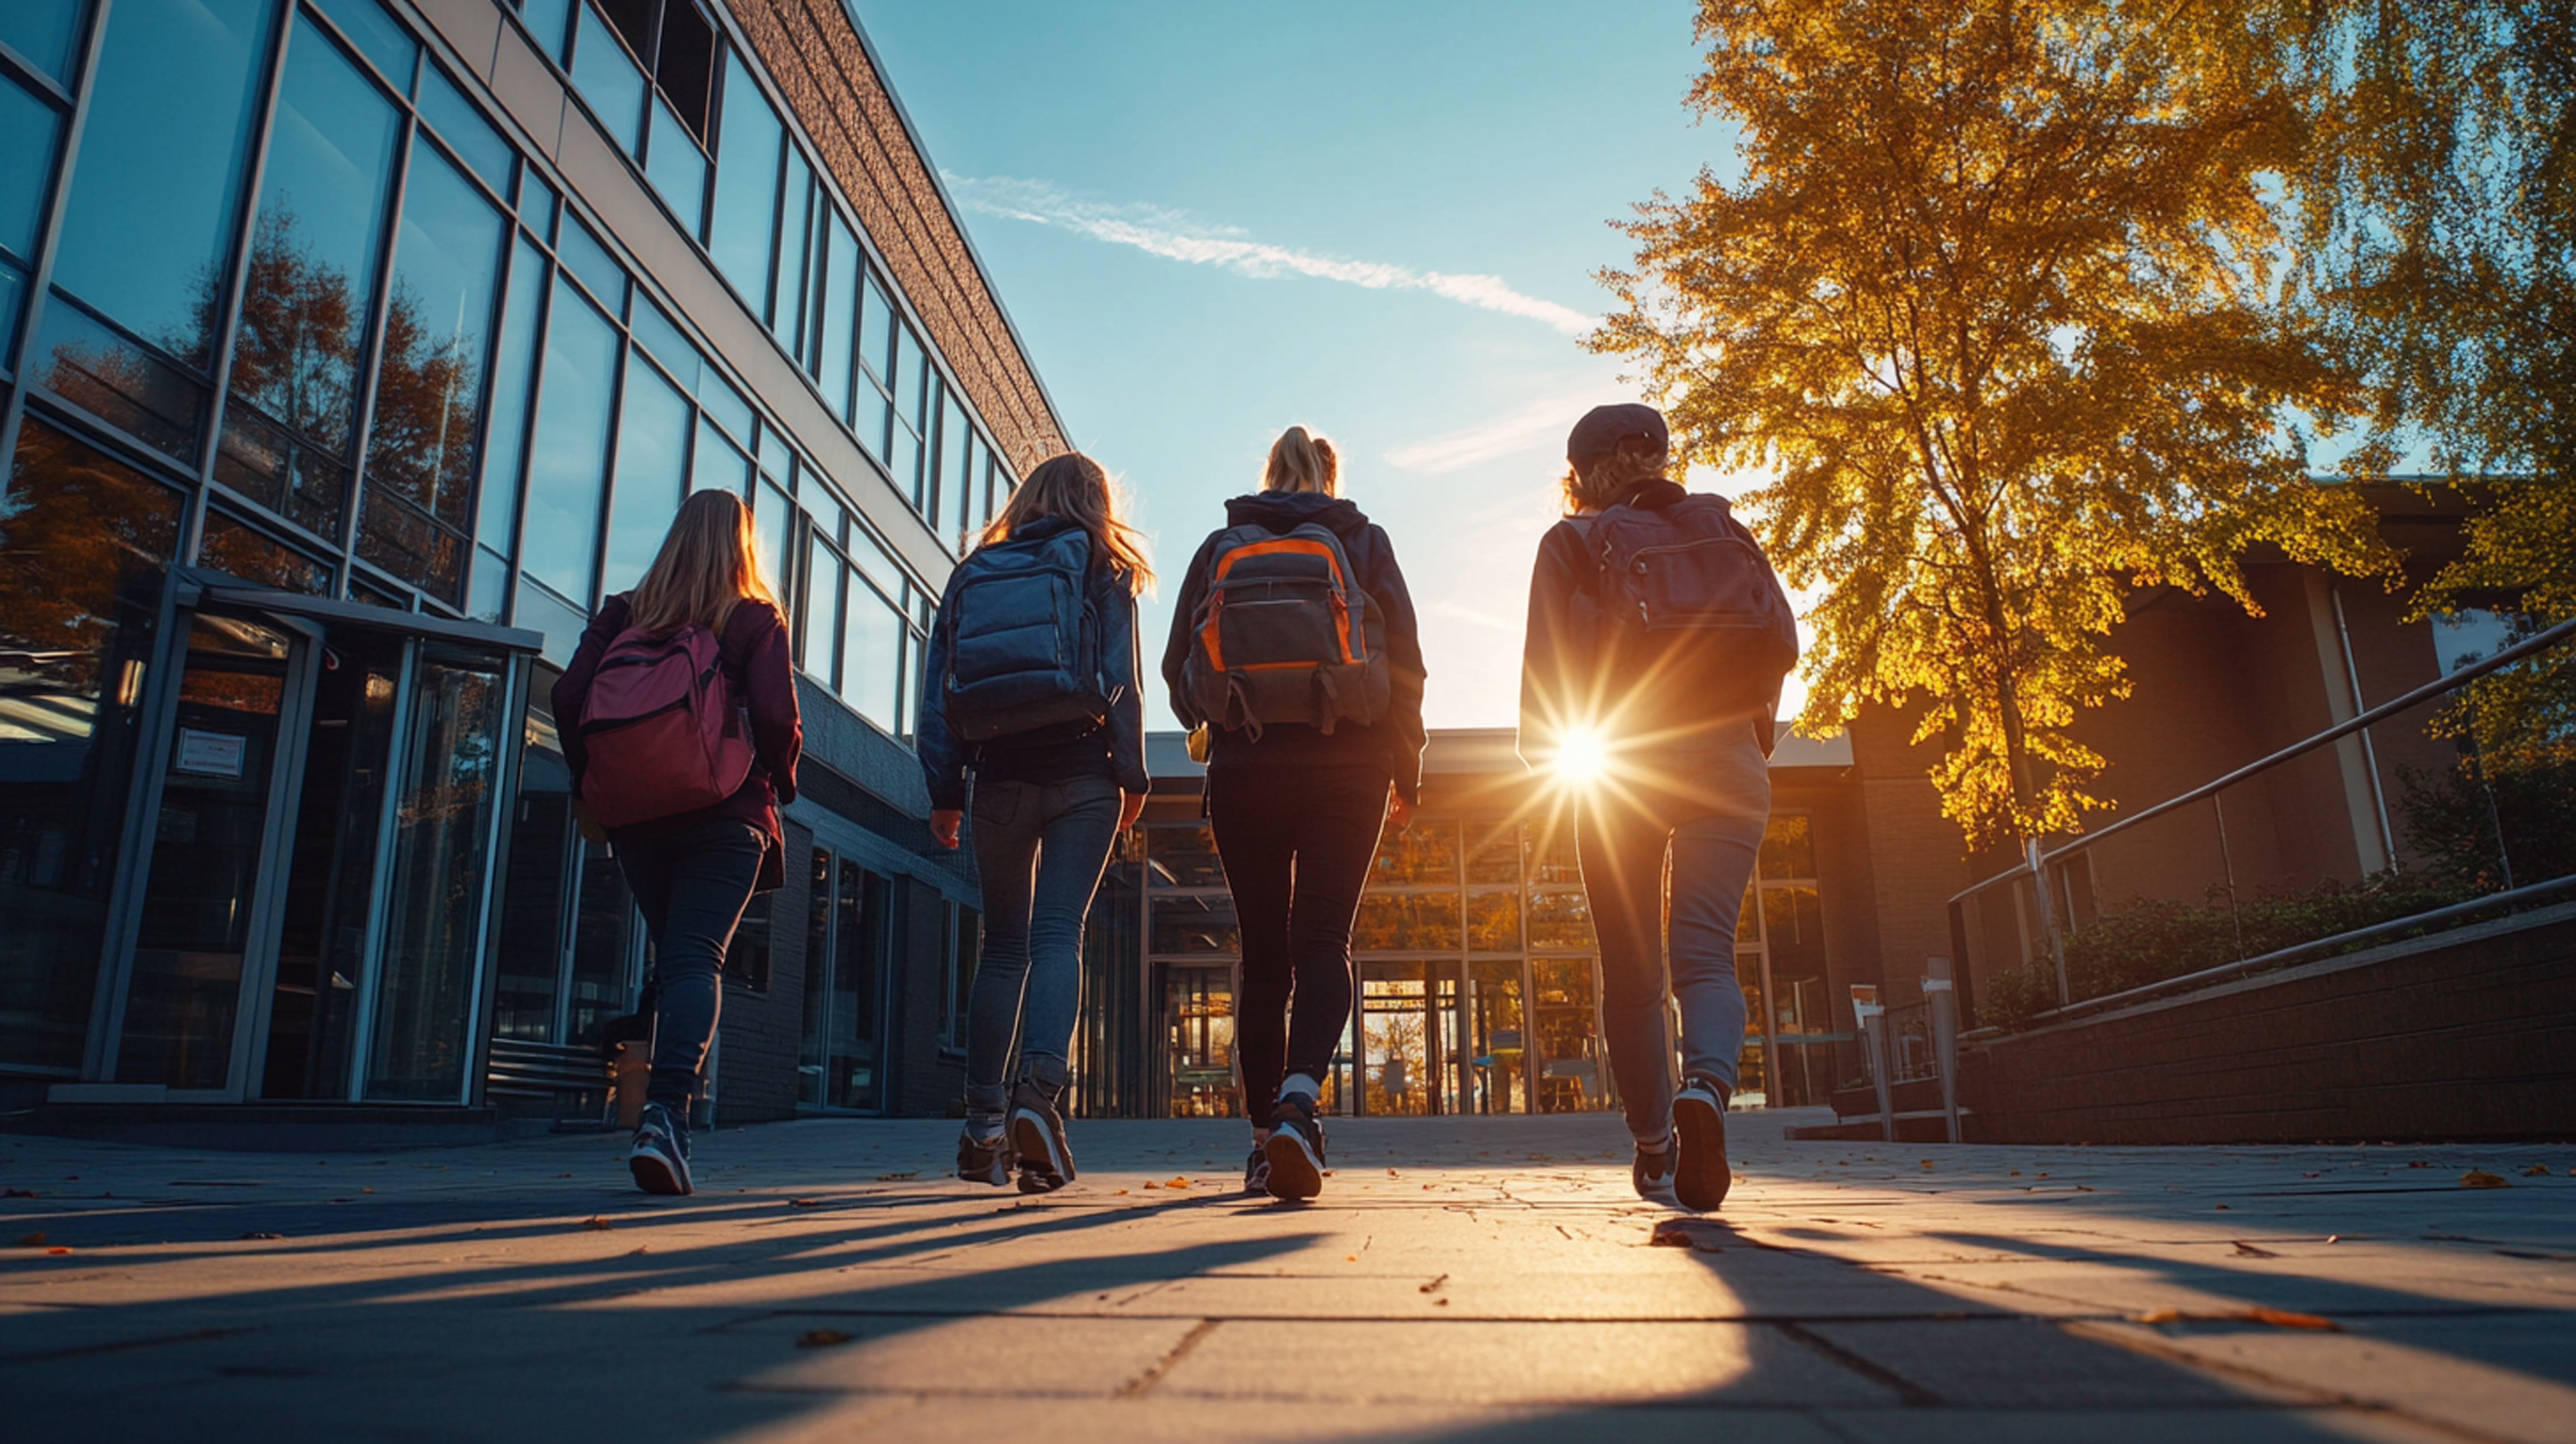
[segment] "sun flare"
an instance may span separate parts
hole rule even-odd
[[[1570,788],[1583,788],[1598,784],[1610,770],[1607,743],[1598,733],[1588,729],[1575,729],[1563,734],[1554,761],[1553,770],[1560,784]]]

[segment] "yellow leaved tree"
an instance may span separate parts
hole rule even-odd
[[[1919,740],[1940,739],[1944,810],[1981,844],[2079,829],[2103,760],[2073,735],[2078,715],[2128,692],[2122,663],[2105,639],[2140,588],[2215,589],[2253,610],[2239,561],[2263,545],[2360,575],[2394,568],[2360,497],[2309,481],[2303,426],[2328,427],[2364,404],[2358,381],[2286,316],[2274,260],[2283,240],[2266,179],[2294,162],[2302,136],[2297,95],[2224,7],[2129,6],[2097,0],[1703,0],[1697,25],[1707,59],[1689,102],[1736,129],[1740,174],[1704,170],[1688,193],[1637,207],[1634,268],[1602,273],[1621,303],[1589,344],[1639,361],[1689,460],[1769,478],[1744,500],[1774,561],[1792,585],[1818,588],[1803,729],[1830,731],[1870,703],[1922,706]]]

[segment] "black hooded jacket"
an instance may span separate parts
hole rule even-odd
[[[1384,623],[1391,703],[1374,726],[1339,724],[1329,736],[1309,724],[1272,724],[1257,741],[1243,732],[1212,727],[1211,772],[1241,768],[1382,767],[1406,802],[1417,803],[1425,735],[1421,707],[1425,675],[1415,611],[1388,536],[1350,501],[1314,492],[1261,492],[1227,501],[1227,528],[1256,522],[1281,535],[1308,521],[1327,527],[1340,540],[1361,588],[1376,603]],[[1188,727],[1203,722],[1188,702],[1182,673],[1192,646],[1194,619],[1206,596],[1211,554],[1220,530],[1205,539],[1186,569],[1162,666],[1174,711]]]

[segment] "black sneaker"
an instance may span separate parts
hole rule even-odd
[[[1650,1201],[1670,1205],[1678,1203],[1673,1188],[1677,1149],[1673,1137],[1668,1134],[1662,1150],[1650,1150],[1642,1144],[1636,1145],[1632,1169],[1632,1183],[1639,1196]]]
[[[1020,1191],[1028,1193],[1050,1192],[1064,1187],[1078,1176],[1066,1137],[1063,1120],[1054,1102],[1032,1082],[1024,1079],[1015,1087],[1007,1130],[1010,1147],[1016,1156]]]
[[[1680,1205],[1698,1212],[1714,1212],[1721,1206],[1732,1184],[1731,1166],[1726,1151],[1725,1115],[1728,1101],[1725,1090],[1706,1076],[1694,1075],[1686,1080],[1675,1100],[1673,1111],[1678,1159],[1674,1172],[1674,1191]]]
[[[1299,1201],[1312,1199],[1320,1193],[1322,1177],[1326,1166],[1323,1129],[1316,1118],[1314,1101],[1301,1094],[1282,1098],[1273,1115],[1270,1135],[1262,1147],[1269,1166],[1263,1186],[1272,1198]]]
[[[1006,1133],[998,1131],[987,1138],[977,1138],[970,1129],[960,1133],[956,1176],[965,1181],[999,1187],[1010,1182],[1014,1160],[1008,1146]]]
[[[689,1143],[686,1119],[661,1103],[646,1103],[631,1141],[627,1159],[631,1174],[639,1188],[648,1193],[663,1195],[686,1195],[694,1192],[688,1164]]]
[[[1246,1166],[1243,1191],[1247,1195],[1266,1194],[1271,1169],[1264,1145],[1257,1142],[1251,1148]]]

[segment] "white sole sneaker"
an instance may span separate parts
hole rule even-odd
[[[1720,1208],[1732,1184],[1731,1162],[1727,1157],[1724,1102],[1712,1091],[1703,1086],[1685,1086],[1674,1102],[1673,1117],[1678,1155],[1671,1186],[1679,1204],[1696,1212],[1713,1212]]]

